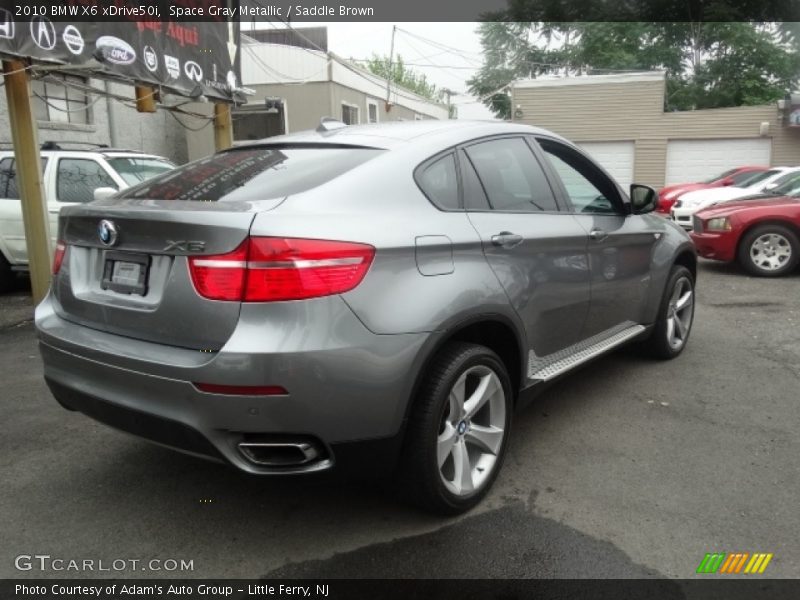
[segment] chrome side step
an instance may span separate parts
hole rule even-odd
[[[642,333],[646,328],[642,325],[632,325],[614,334],[587,345],[580,345],[573,351],[562,358],[557,358],[551,362],[543,364],[543,359],[536,359],[532,352],[529,359],[529,368],[528,377],[533,380],[540,381],[548,381],[592,359],[605,353]]]

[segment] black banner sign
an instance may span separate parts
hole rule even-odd
[[[29,4],[14,7],[5,0],[0,5],[0,55],[29,58],[33,60],[58,65],[81,65],[97,74],[165,88],[190,97],[206,96],[217,99],[230,100],[241,85],[239,48],[240,38],[238,19],[227,18],[227,13],[219,12],[216,19],[197,20],[148,18],[150,14],[160,15],[161,3],[136,0],[68,0],[56,3],[42,2],[40,6]],[[116,21],[96,20],[91,15],[109,8],[131,10]],[[239,0],[211,0],[211,4],[236,10]],[[175,5],[200,3],[176,0]],[[74,18],[66,18],[70,11],[75,13]]]

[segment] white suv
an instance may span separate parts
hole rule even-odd
[[[122,190],[175,167],[173,163],[162,157],[133,151],[119,150],[102,147],[90,151],[62,149],[59,145],[50,142],[43,145],[41,153],[44,192],[50,223],[50,233],[53,245],[56,240],[58,215],[61,207],[93,201],[95,189],[104,188]],[[23,271],[28,269],[27,249],[17,182],[14,155],[12,150],[0,150],[0,291],[10,287],[14,279],[14,271]]]

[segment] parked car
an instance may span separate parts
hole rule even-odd
[[[754,175],[743,183],[741,187],[735,186],[689,192],[676,201],[671,210],[671,219],[687,230],[692,228],[692,217],[694,213],[706,207],[764,193],[789,181],[800,171],[800,167],[773,167],[767,171]]]
[[[402,490],[419,503],[441,513],[459,513],[478,503],[496,478],[508,441],[514,409],[545,383],[627,342],[640,341],[657,357],[674,358],[685,348],[693,321],[696,252],[686,232],[653,213],[657,198],[653,188],[631,185],[631,199],[606,172],[576,146],[548,131],[516,124],[431,121],[358,126],[333,125],[327,120],[317,130],[248,143],[187,165],[120,193],[113,200],[65,208],[61,215],[51,291],[35,312],[45,378],[57,401],[109,425],[177,449],[227,462],[244,472],[263,476],[332,472],[396,476]]]
[[[768,167],[758,166],[743,166],[728,170],[705,181],[692,183],[683,183],[670,185],[663,188],[659,191],[659,198],[657,211],[666,215],[669,215],[674,202],[682,195],[688,192],[704,189],[709,189],[717,187],[734,186],[738,186],[755,174],[768,170]]]
[[[754,275],[770,277],[785,275],[795,269],[800,259],[800,173],[793,182],[784,186],[770,195],[765,195],[713,206],[698,212],[694,217],[694,229],[690,234],[700,255],[706,258],[728,262],[736,261],[748,272]]]
[[[174,164],[162,157],[143,153],[99,147],[95,150],[66,150],[53,143],[46,143],[41,154],[44,194],[49,215],[51,238],[55,244],[59,212],[62,207],[93,201],[95,188],[105,188],[110,193],[140,183],[148,178],[174,168]],[[16,271],[28,270],[27,247],[17,184],[15,162],[13,150],[0,151],[0,291],[11,287]]]

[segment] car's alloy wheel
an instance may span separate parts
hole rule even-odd
[[[694,308],[694,291],[691,279],[686,276],[682,276],[676,280],[669,300],[666,317],[666,335],[669,346],[675,351],[679,351],[687,341],[693,320]]]
[[[790,241],[784,236],[778,233],[770,232],[757,237],[750,246],[749,255],[752,262],[757,268],[768,272],[775,271],[780,269],[792,259],[792,247]]]
[[[742,238],[738,252],[739,261],[745,270],[756,276],[775,277],[783,275],[794,269],[800,261],[800,241],[795,231],[778,223],[761,225],[747,232]]]
[[[484,365],[477,365],[466,370],[456,381],[449,392],[437,440],[437,460],[442,481],[450,492],[458,496],[468,496],[478,491],[486,484],[496,465],[498,456],[505,437],[506,401],[504,390],[499,378],[492,369]]]
[[[458,514],[476,505],[487,493],[501,468],[511,426],[513,389],[506,367],[497,354],[485,346],[463,342],[451,342],[439,351],[429,364],[412,408],[406,431],[398,481],[401,491],[412,501],[429,510],[442,514]]]
[[[644,350],[657,358],[670,359],[679,355],[684,349],[687,343],[693,323],[695,302],[694,291],[694,278],[690,270],[681,265],[674,265],[665,285],[657,319],[650,336],[642,344]]]

